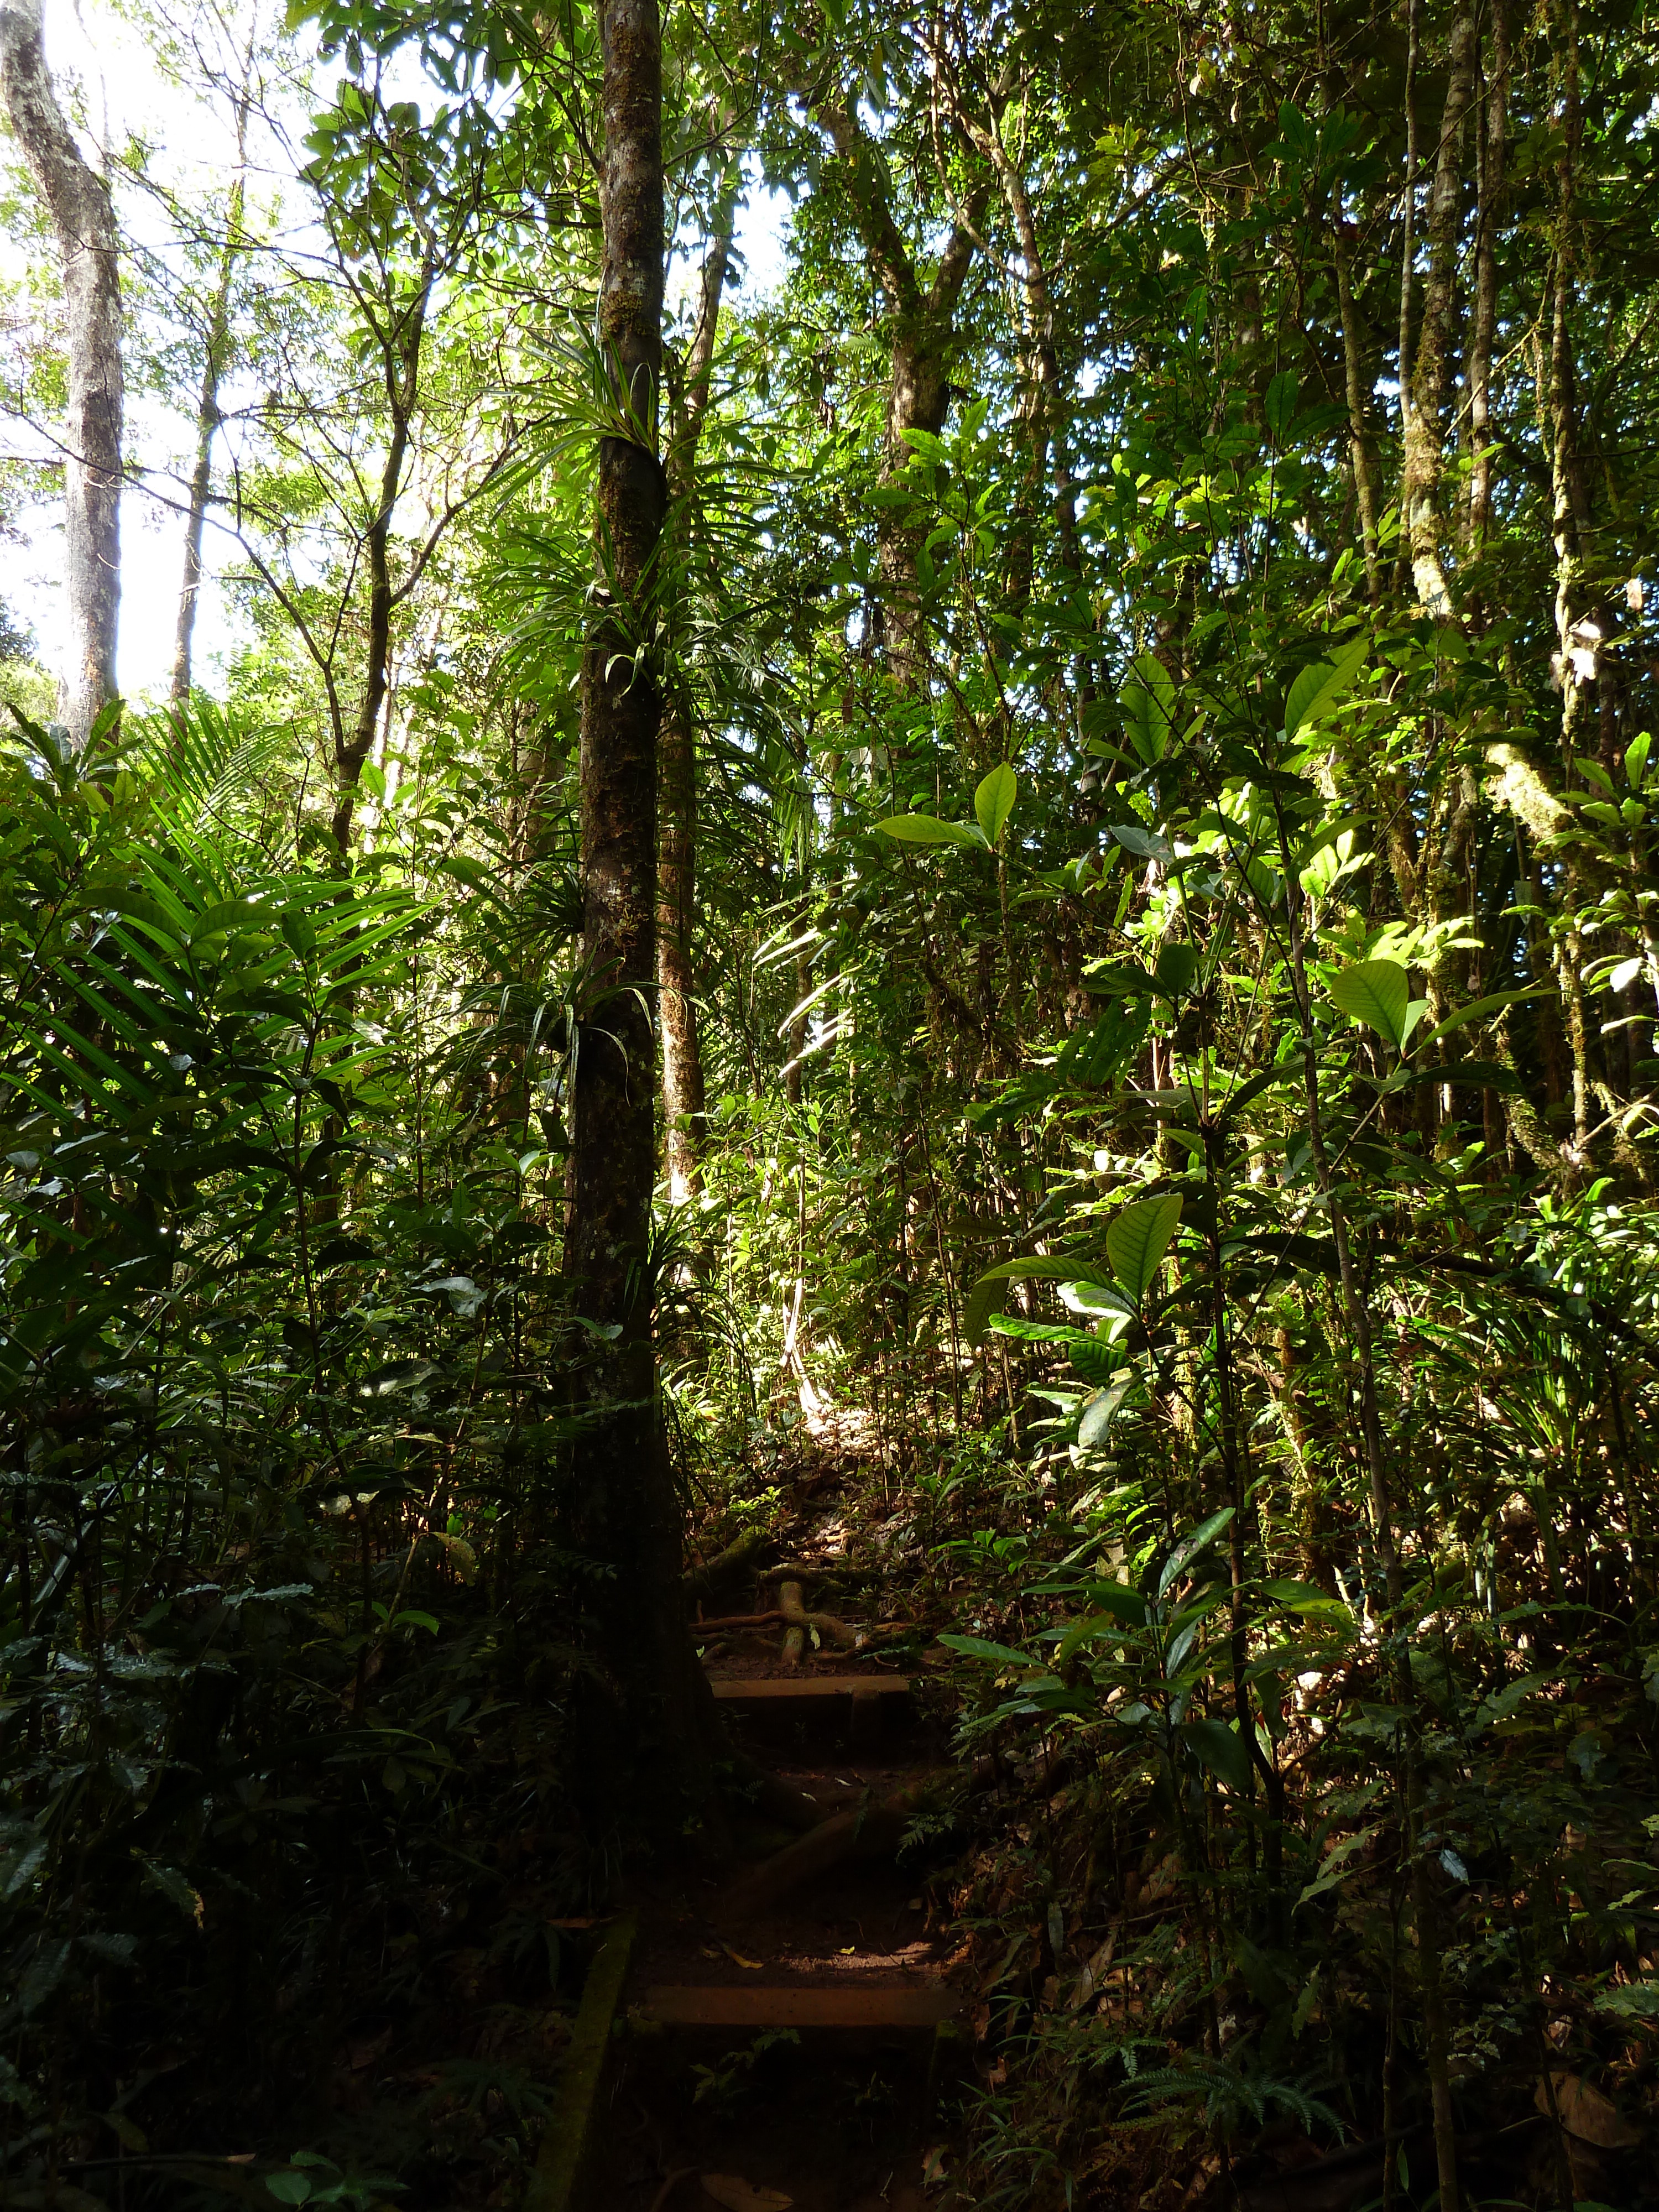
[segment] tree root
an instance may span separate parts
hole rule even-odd
[[[793,1618],[803,1618],[806,1626],[815,1627],[840,1644],[842,1630],[850,1632],[854,1644],[842,1648],[860,1648],[878,1636],[912,1632],[915,1625],[907,1621],[878,1622],[866,1626],[842,1622],[836,1617],[812,1610],[794,1617],[775,1608],[750,1614],[695,1620],[690,1624],[695,1636],[760,1629],[778,1625]]]
[[[880,1800],[868,1800],[824,1819],[759,1866],[748,1870],[724,1899],[726,1911],[738,1917],[763,1908],[804,1881],[819,1877],[848,1860],[880,1858],[895,1852],[906,1830],[920,1812],[945,1804],[954,1794],[975,1797],[1007,1780],[1024,1785],[1040,1779],[1047,1790],[1059,1788],[1071,1766],[1070,1745],[1058,1752],[1046,1741],[1019,1762],[1007,1763],[982,1753],[968,1769],[929,1775]]]
[[[926,1778],[881,1800],[867,1800],[830,1817],[755,1869],[748,1869],[723,1899],[726,1911],[740,1916],[764,1908],[805,1881],[819,1877],[848,1860],[881,1857],[892,1854],[914,1816],[958,1777]]]
[[[682,1586],[689,1600],[701,1600],[709,1597],[720,1583],[730,1580],[751,1562],[768,1542],[768,1530],[757,1524],[744,1531],[715,1556],[698,1567],[687,1569],[682,1575]]]

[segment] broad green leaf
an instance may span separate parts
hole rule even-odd
[[[991,1314],[1000,1310],[1004,1290],[1010,1282],[1033,1280],[1063,1282],[1102,1281],[1102,1278],[1085,1262],[1076,1259],[1030,1258],[1005,1262],[979,1278],[969,1294],[963,1315],[963,1334],[969,1342],[977,1344],[984,1339]]]
[[[1098,1392],[1085,1407],[1079,1424],[1079,1443],[1080,1449],[1086,1451],[1098,1449],[1104,1441],[1113,1417],[1127,1396],[1129,1385],[1127,1382],[1114,1383]],[[1074,1364],[1081,1368],[1082,1363],[1075,1360]]]
[[[1111,1581],[1089,1582],[1085,1586],[1085,1594],[1090,1601],[1103,1613],[1110,1613],[1122,1625],[1133,1629],[1144,1629],[1147,1621],[1147,1603],[1141,1593],[1128,1584]]]
[[[201,1927],[204,1913],[204,1902],[199,1893],[177,1869],[154,1859],[145,1858],[141,1861],[143,1880],[160,1891],[176,1906],[185,1919]]]
[[[1410,995],[1407,970],[1397,962],[1381,957],[1358,963],[1339,972],[1330,985],[1331,1001],[1341,1011],[1379,1032],[1399,1051],[1408,1032]]]
[[[1659,1984],[1649,1980],[1605,1988],[1596,1995],[1593,2002],[1597,2010],[1618,2019],[1659,2021]]]
[[[1643,783],[1652,741],[1650,732],[1644,732],[1638,735],[1626,749],[1625,757],[1626,778],[1632,791],[1640,790]]]
[[[1122,1625],[1112,1616],[1103,1613],[1083,1617],[1071,1625],[1055,1647],[1053,1662],[1056,1669],[1063,1668],[1076,1652],[1088,1644],[1105,1638],[1114,1642],[1121,1640],[1123,1633]]]
[[[1131,744],[1143,763],[1150,766],[1164,759],[1169,748],[1174,720],[1175,684],[1170,672],[1153,653],[1141,653],[1133,663],[1131,676],[1119,694],[1119,702]]]
[[[1341,1839],[1326,1856],[1320,1875],[1302,1890],[1297,1900],[1297,1908],[1329,1890],[1358,1869],[1349,1863],[1360,1850],[1381,1832],[1382,1823],[1377,1823]]]
[[[1301,671],[1292,683],[1285,702],[1285,732],[1293,742],[1340,702],[1352,687],[1369,652],[1370,638],[1363,633],[1331,661],[1318,661]]]
[[[1109,825],[1109,835],[1124,849],[1142,859],[1152,859],[1167,864],[1176,858],[1173,847],[1163,837],[1135,823]]]
[[[1041,1665],[1030,1654],[1018,1651],[1001,1644],[975,1637],[946,1633],[939,1636],[938,1642],[964,1656],[992,1662],[1002,1665],[1015,1665],[1036,1672],[1042,1671]]]
[[[1218,1721],[1189,1720],[1182,1724],[1182,1738],[1200,1760],[1235,1793],[1243,1794],[1249,1790],[1252,1763],[1249,1747],[1233,1728]]]
[[[1190,1565],[1233,1520],[1235,1509],[1229,1505],[1207,1517],[1177,1543],[1161,1569],[1158,1583],[1158,1595],[1160,1601]]]
[[[1292,1579],[1274,1579],[1262,1584],[1263,1593],[1276,1604],[1289,1611],[1305,1614],[1326,1613],[1347,1618],[1352,1616],[1346,1605],[1316,1585]]]
[[[1200,970],[1200,958],[1198,948],[1190,943],[1176,941],[1164,944],[1158,956],[1155,970],[1156,979],[1160,992],[1171,1000],[1185,996],[1193,988]]]
[[[1555,996],[1553,986],[1537,986],[1489,994],[1456,1010],[1419,1040],[1419,1050],[1426,1048],[1440,1038],[1469,1024],[1484,1020],[1509,1006],[1537,998]]]
[[[988,845],[994,846],[998,842],[1015,802],[1018,787],[1016,775],[1011,765],[1005,762],[994,768],[981,781],[975,793],[974,805],[978,825]]]
[[[986,842],[982,832],[975,825],[951,822],[924,813],[908,813],[883,819],[875,825],[877,830],[897,841],[927,846],[957,845],[982,847]]]
[[[1152,994],[1155,988],[1153,981],[1143,969],[1112,963],[1084,973],[1081,981],[1085,990],[1108,997],[1142,997]]]
[[[1107,1250],[1115,1279],[1131,1301],[1139,1306],[1157,1273],[1181,1217],[1183,1200],[1180,1193],[1170,1193],[1124,1207],[1115,1218],[1107,1231]]]
[[[1264,414],[1269,428],[1276,438],[1282,439],[1294,416],[1299,388],[1299,376],[1294,369],[1287,369],[1275,375],[1269,383],[1264,398]]]

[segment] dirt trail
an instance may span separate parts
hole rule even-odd
[[[891,1822],[836,1867],[773,1896],[758,1874],[792,1838],[757,1821],[738,1830],[737,1873],[720,1881],[701,1873],[643,1900],[599,2111],[586,2204],[598,2212],[921,2212],[946,2202],[940,2102],[961,2065],[960,1995],[950,1983],[945,1932],[933,1924],[916,1873],[894,1860]],[[881,1804],[948,1765],[945,1745],[889,1668],[843,1656],[790,1670],[757,1644],[711,1660],[709,1671],[737,1744],[833,1814]],[[867,1694],[828,1693],[831,1681],[856,1681]]]

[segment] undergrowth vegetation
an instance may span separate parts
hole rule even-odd
[[[1659,877],[1654,867],[1654,24],[1640,6],[1182,9],[668,10],[662,21],[672,294],[665,353],[623,386],[599,329],[605,59],[590,16],[326,1],[286,27],[143,17],[174,96],[234,125],[237,180],[222,209],[138,137],[106,163],[130,279],[128,372],[158,392],[202,369],[198,475],[160,455],[223,536],[224,653],[76,732],[47,719],[40,672],[8,660],[0,826],[0,2195],[9,2205],[514,2202],[542,2126],[592,1929],[642,1871],[714,1850],[753,1777],[723,1756],[611,1787],[692,1678],[672,1573],[749,1532],[855,1565],[956,1721],[959,1760],[908,1841],[972,1998],[973,2067],[940,2160],[958,2205],[1625,2208],[1650,2203],[1659,2058]],[[33,199],[21,183],[0,211],[30,262],[6,337],[24,416],[55,421],[69,339]],[[606,1146],[652,1109],[664,1175],[642,1245],[593,1232]],[[664,1586],[636,1590],[617,1531],[661,1468],[679,1513]],[[596,448],[648,489],[639,570],[590,480]],[[632,731],[635,799],[603,811],[602,705]],[[783,248],[775,284],[744,284],[762,206]]]

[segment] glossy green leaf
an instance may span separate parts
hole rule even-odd
[[[974,807],[979,828],[988,845],[994,846],[998,842],[1015,803],[1018,787],[1016,775],[1011,765],[1005,762],[994,768],[980,782],[975,793]]]
[[[1319,661],[1302,670],[1293,680],[1286,699],[1285,720],[1285,734],[1293,741],[1304,737],[1347,695],[1360,672],[1370,649],[1370,639],[1364,632],[1330,661]]]
[[[970,1344],[983,1340],[992,1313],[1000,1310],[1008,1284],[1018,1281],[1099,1282],[1103,1279],[1085,1262],[1073,1259],[1039,1257],[1007,1261],[980,1276],[969,1293],[963,1314],[963,1334]]]
[[[951,822],[925,813],[909,813],[884,818],[874,825],[878,831],[899,842],[927,846],[950,845],[982,847],[986,842],[983,833],[976,825]]]
[[[1235,1509],[1230,1506],[1210,1515],[1177,1543],[1161,1569],[1157,1584],[1158,1596],[1162,1599],[1196,1559],[1235,1518]]]
[[[1204,1765],[1236,1794],[1244,1795],[1249,1790],[1252,1765],[1250,1750],[1236,1729],[1218,1721],[1200,1719],[1185,1721],[1181,1730],[1182,1740]]]
[[[1115,1278],[1128,1298],[1139,1307],[1155,1277],[1182,1213],[1182,1198],[1180,1193],[1170,1193],[1124,1207],[1114,1218],[1107,1232],[1107,1249]]]
[[[1330,1000],[1340,1010],[1378,1032],[1398,1050],[1402,1048],[1407,1031],[1411,1000],[1407,970],[1397,962],[1384,957],[1359,962],[1338,972],[1330,985]]]

